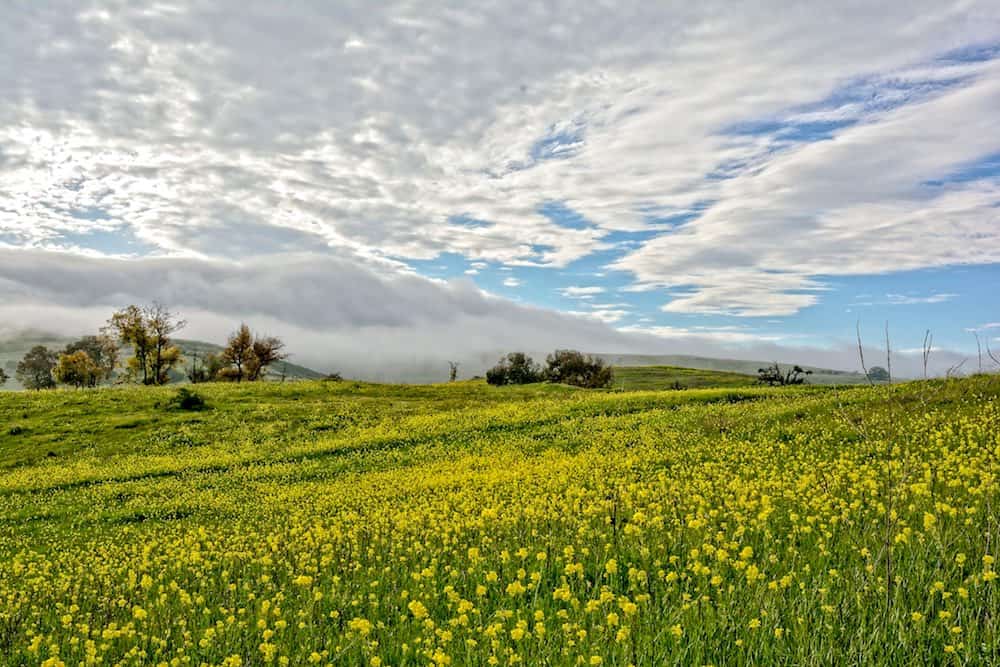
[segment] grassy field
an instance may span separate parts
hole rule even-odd
[[[613,366],[625,367],[667,366],[756,376],[758,369],[773,364],[772,360],[758,360],[730,359],[684,355],[599,354],[605,361]],[[803,365],[804,369],[812,371],[807,380],[810,384],[833,385],[867,384],[867,380],[863,373]],[[780,368],[784,371],[790,369],[793,364],[781,363]]]
[[[753,386],[756,382],[756,376],[738,373],[669,366],[626,366],[614,368],[614,385],[625,390],[655,390]]]
[[[193,413],[167,407],[176,388],[140,388],[0,396],[0,665],[521,665],[997,664],[1000,660],[996,567],[1000,462],[1000,377],[975,378],[870,388],[740,388],[655,392],[589,392],[554,386],[491,388],[479,383],[408,387],[341,382],[200,386],[209,408]]]

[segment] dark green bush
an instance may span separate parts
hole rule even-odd
[[[494,386],[528,384],[540,382],[544,380],[541,369],[530,357],[521,352],[512,352],[501,358],[497,365],[486,372],[486,379],[487,383]]]
[[[207,407],[204,399],[198,394],[185,387],[181,387],[168,404],[170,408],[188,411],[196,411],[204,409]]]

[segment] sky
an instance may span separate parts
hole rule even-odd
[[[391,368],[461,359],[476,368],[505,350],[575,347],[595,352],[691,353],[856,367],[856,327],[874,350],[888,321],[901,368],[913,369],[925,330],[933,331],[939,370],[976,353],[976,337],[1000,349],[1000,6],[994,1],[836,2],[431,2],[189,0],[145,2],[11,0],[0,25],[0,328],[74,332],[99,326],[113,308],[158,299],[190,321],[185,334],[219,341],[241,321],[286,339],[300,362],[387,378]]]

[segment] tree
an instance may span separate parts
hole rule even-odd
[[[202,357],[196,353],[192,355],[192,363],[187,372],[187,378],[192,383],[201,383],[210,382],[219,378],[220,373],[228,366],[219,354],[211,353],[206,354]]]
[[[0,386],[5,385],[9,378],[7,374],[4,369],[0,368]]]
[[[172,335],[183,328],[187,324],[159,302],[144,308],[133,305],[114,313],[108,324],[108,330],[113,333],[120,344],[131,346],[132,356],[127,363],[131,377],[141,378],[142,384],[153,385],[161,385],[169,382],[169,373],[181,360],[181,349],[173,344]]]
[[[884,368],[880,366],[873,366],[868,372],[868,378],[873,382],[888,382],[891,378],[889,372]]]
[[[805,383],[806,375],[812,374],[812,370],[805,370],[800,365],[795,365],[786,371],[782,371],[777,362],[767,367],[758,369],[758,376],[757,380],[758,384],[764,384],[772,386],[800,385]]]
[[[587,388],[600,388],[610,386],[613,380],[613,371],[601,358],[583,354],[574,350],[557,350],[546,358],[545,378],[552,382]]]
[[[255,338],[252,347],[252,354],[248,368],[247,377],[248,381],[256,381],[263,378],[269,366],[288,357],[284,352],[284,342],[276,337]]]
[[[238,382],[259,380],[263,378],[269,365],[287,357],[283,352],[284,343],[276,337],[256,337],[244,322],[229,338],[226,346],[220,356],[225,365],[217,375],[221,379]]]
[[[544,379],[541,368],[528,356],[522,352],[511,352],[500,359],[497,365],[487,371],[486,376],[487,383],[495,386],[527,384],[540,382]]]
[[[63,355],[70,355],[83,350],[98,369],[97,381],[95,385],[102,380],[110,380],[113,376],[117,367],[120,355],[118,344],[112,336],[105,334],[86,336],[66,346]]]
[[[53,388],[56,384],[52,374],[57,360],[57,355],[44,346],[39,345],[32,348],[18,364],[15,375],[19,382],[27,389],[38,390]]]
[[[449,369],[449,382],[454,382],[457,380],[458,370],[460,365],[458,362],[448,361]]]
[[[59,383],[72,385],[79,388],[96,386],[105,371],[90,356],[86,350],[77,350],[77,351],[60,355],[52,373],[53,378]]]
[[[247,371],[253,352],[253,336],[248,326],[244,323],[229,337],[226,348],[221,352],[221,357],[228,367],[223,370],[222,378],[241,383],[246,377]]]
[[[186,322],[177,318],[170,310],[159,304],[155,304],[147,310],[147,323],[151,334],[152,346],[152,354],[150,360],[150,376],[153,380],[153,384],[161,385],[169,382],[169,373],[181,360],[181,349],[174,345],[171,336],[186,326]]]

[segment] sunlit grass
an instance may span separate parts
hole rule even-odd
[[[143,389],[1,397],[4,414],[22,414],[37,439],[49,428],[67,435],[57,456],[1,448],[8,465],[0,474],[0,660],[7,664],[297,665],[562,664],[990,664],[998,661],[995,569],[1000,448],[1000,379],[976,379],[882,388],[592,393],[554,387],[507,391],[472,384],[417,388],[313,384],[203,389],[211,410],[187,415],[162,411],[171,391]],[[73,447],[72,420],[88,424],[85,446]],[[140,420],[129,438],[116,425]],[[57,424],[44,419],[80,410]]]

